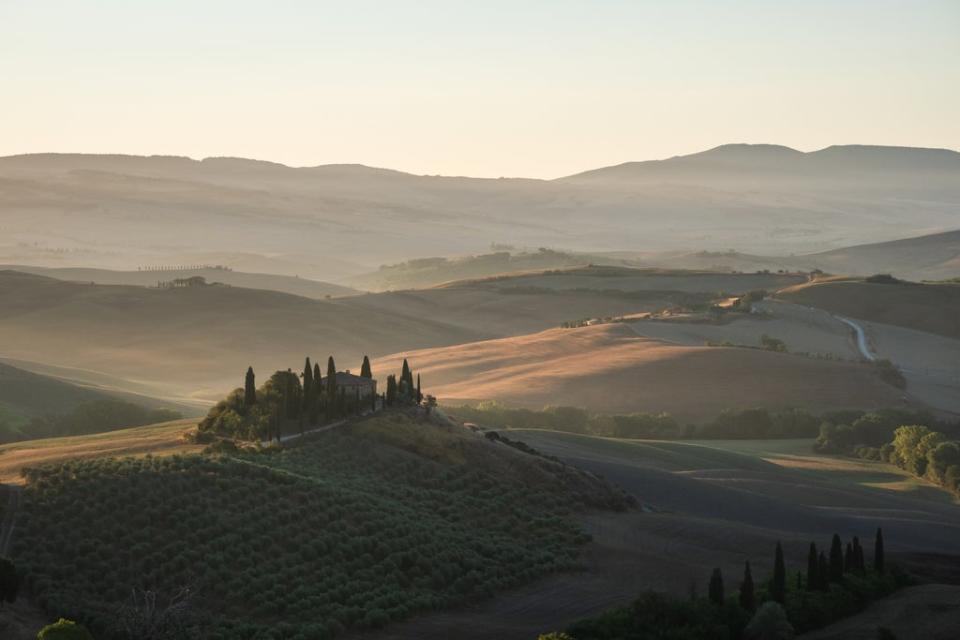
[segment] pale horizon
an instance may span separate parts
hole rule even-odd
[[[955,113],[960,112],[960,4],[931,0],[919,3],[745,4],[733,9],[689,1],[670,7],[648,4],[584,2],[474,5],[466,3],[289,3],[281,10],[244,3],[138,5],[109,1],[96,5],[12,2],[0,6],[0,72],[4,76],[5,117],[0,123],[0,156],[44,152],[254,158],[295,166],[362,164],[424,175],[554,178],[598,167],[688,154],[735,142],[780,144],[805,151],[846,144],[960,149]]]

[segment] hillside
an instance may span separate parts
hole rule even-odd
[[[17,265],[0,265],[0,270],[11,270],[69,281],[114,285],[128,285],[154,287],[174,280],[201,277],[208,282],[253,289],[263,289],[318,299],[358,294],[359,291],[344,286],[302,278],[288,276],[238,271],[212,267],[126,271],[86,268],[52,268]]]
[[[582,318],[657,309],[684,301],[704,299],[700,295],[653,292],[608,295],[598,292],[505,292],[479,287],[402,292],[316,300],[270,291],[233,287],[209,286],[164,290],[130,286],[81,284],[14,272],[0,272],[0,297],[11,302],[0,308],[0,356],[70,368],[75,380],[109,378],[133,381],[139,392],[166,398],[218,399],[239,384],[248,365],[265,374],[300,363],[307,354],[317,359],[332,353],[342,369],[357,368],[363,355],[380,356],[406,349],[441,346],[537,331]]]
[[[504,250],[492,253],[455,257],[439,257],[423,258],[390,265],[383,265],[376,271],[358,275],[348,280],[359,288],[376,291],[430,287],[450,282],[504,275],[526,271],[537,271],[582,266],[589,264],[625,264],[625,261],[597,255],[541,249],[535,252],[511,251]]]
[[[163,601],[190,585],[192,617],[179,619],[196,637],[240,640],[264,637],[270,630],[295,628],[304,637],[329,637],[347,630],[372,629],[425,612],[480,601],[500,591],[573,566],[586,539],[575,517],[586,510],[626,509],[629,501],[590,474],[495,443],[443,422],[396,413],[353,424],[294,447],[263,452],[67,462],[28,471],[22,525],[14,541],[13,557],[27,572],[31,592],[48,613],[67,613],[91,626],[99,637],[110,637],[126,619],[121,609],[133,587],[155,589]],[[70,566],[70,580],[63,580],[64,567]]]
[[[877,273],[891,273],[900,278],[914,280],[926,279],[931,280],[954,278],[960,276],[960,230],[880,243],[854,246],[797,258],[801,263],[812,264],[827,272],[866,276]]]
[[[426,318],[401,317],[349,306],[337,300],[314,300],[271,291],[215,286],[163,290],[128,286],[79,284],[13,272],[0,272],[0,297],[11,302],[0,309],[0,353],[9,357],[80,368],[136,381],[164,397],[219,397],[242,381],[242,374],[251,363],[258,371],[268,372],[300,362],[308,353],[320,358],[332,353],[347,369],[364,354],[388,353],[410,343],[425,346],[466,341],[482,335]]]
[[[856,279],[826,279],[785,289],[777,294],[780,299],[822,309],[852,318],[908,328],[953,338],[960,338],[960,286],[949,284],[927,284],[905,283],[895,284],[871,283]]]
[[[144,396],[78,385],[52,377],[31,372],[0,362],[0,442],[42,436],[43,432],[64,433],[61,429],[87,429],[98,414],[103,420],[105,430],[124,416],[136,420],[170,411],[192,413],[192,408]],[[57,417],[67,417],[63,421],[57,422]]]
[[[817,412],[842,408],[876,408],[900,403],[901,392],[881,382],[870,369],[862,365],[747,349],[680,345],[641,337],[627,324],[610,324],[574,329],[555,329],[531,335],[402,353],[375,361],[373,369],[396,369],[402,356],[411,359],[432,394],[445,401],[494,399],[526,406],[557,404],[580,406],[603,412],[668,412],[682,421],[700,422],[715,417],[721,410],[734,407],[763,406],[770,408],[797,407]]]
[[[426,256],[478,254],[494,243],[533,247],[548,246],[590,251],[737,250],[752,254],[784,255],[828,250],[856,243],[886,241],[955,227],[960,193],[960,154],[949,150],[878,147],[834,147],[807,154],[781,147],[730,145],[698,154],[602,169],[555,181],[420,176],[350,164],[297,168],[272,163],[232,158],[210,158],[200,161],[180,157],[55,154],[0,157],[0,207],[5,213],[0,232],[0,263],[54,266],[88,266],[129,270],[143,264],[206,263],[332,281],[375,270],[378,266]]]
[[[718,296],[722,293],[740,294],[759,289],[773,290],[805,282],[809,279],[806,274],[749,273],[737,274],[709,271],[658,269],[652,268],[642,269],[618,266],[597,266],[591,265],[536,273],[517,274],[488,278],[477,282],[453,283],[446,286],[462,286],[466,284],[480,284],[500,289],[512,289],[585,290],[635,292],[644,291],[703,293]]]

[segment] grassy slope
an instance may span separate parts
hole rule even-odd
[[[612,324],[574,329],[556,329],[530,335],[403,353],[374,362],[374,370],[394,370],[403,356],[410,357],[430,392],[445,400],[495,399],[524,405],[567,404],[608,412],[669,412],[681,420],[700,421],[711,418],[724,408],[750,406],[784,407],[793,406],[819,411],[835,408],[883,407],[899,396],[863,365],[745,349],[684,346],[639,337],[625,324]]]
[[[205,637],[250,638],[286,623],[313,637],[342,627],[375,626],[419,612],[472,600],[572,564],[582,539],[572,516],[582,508],[624,504],[618,494],[587,474],[478,438],[460,428],[388,414],[320,436],[305,445],[265,453],[215,457],[189,456],[136,461],[82,460],[36,472],[27,486],[23,530],[15,545],[14,557],[29,570],[31,588],[48,611],[88,618],[101,629],[110,627],[114,611],[134,584],[169,592],[191,582],[199,594]]]
[[[825,309],[831,312],[863,320],[895,325],[942,335],[953,338],[960,338],[960,286],[948,284],[876,284],[850,279],[832,279],[789,288],[778,293],[778,297],[792,302]]]
[[[119,456],[141,456],[145,455],[162,456],[200,451],[202,446],[190,444],[184,440],[185,433],[195,428],[197,419],[187,419],[172,422],[88,435],[32,440],[0,445],[0,483],[23,483],[22,468],[45,464]]]

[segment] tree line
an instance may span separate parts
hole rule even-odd
[[[542,635],[540,640],[611,640],[628,637],[638,640],[669,638],[673,640],[698,639],[733,640],[743,638],[772,640],[793,638],[794,634],[816,629],[861,610],[870,602],[890,593],[908,581],[903,574],[887,567],[882,529],[877,528],[870,563],[866,559],[867,553],[856,536],[845,544],[837,534],[833,536],[828,551],[821,550],[811,541],[806,561],[806,570],[800,569],[791,574],[787,566],[782,545],[778,542],[775,547],[773,573],[765,582],[755,582],[750,562],[745,563],[742,577],[736,590],[728,592],[721,568],[715,568],[710,575],[705,599],[692,590],[689,600],[648,591],[632,604],[574,623],[565,632]]]

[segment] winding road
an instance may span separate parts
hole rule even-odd
[[[869,361],[875,361],[876,357],[872,352],[869,347],[864,329],[858,324],[852,320],[841,316],[834,316],[840,321],[848,325],[855,331],[856,335],[858,348],[863,356]]]

